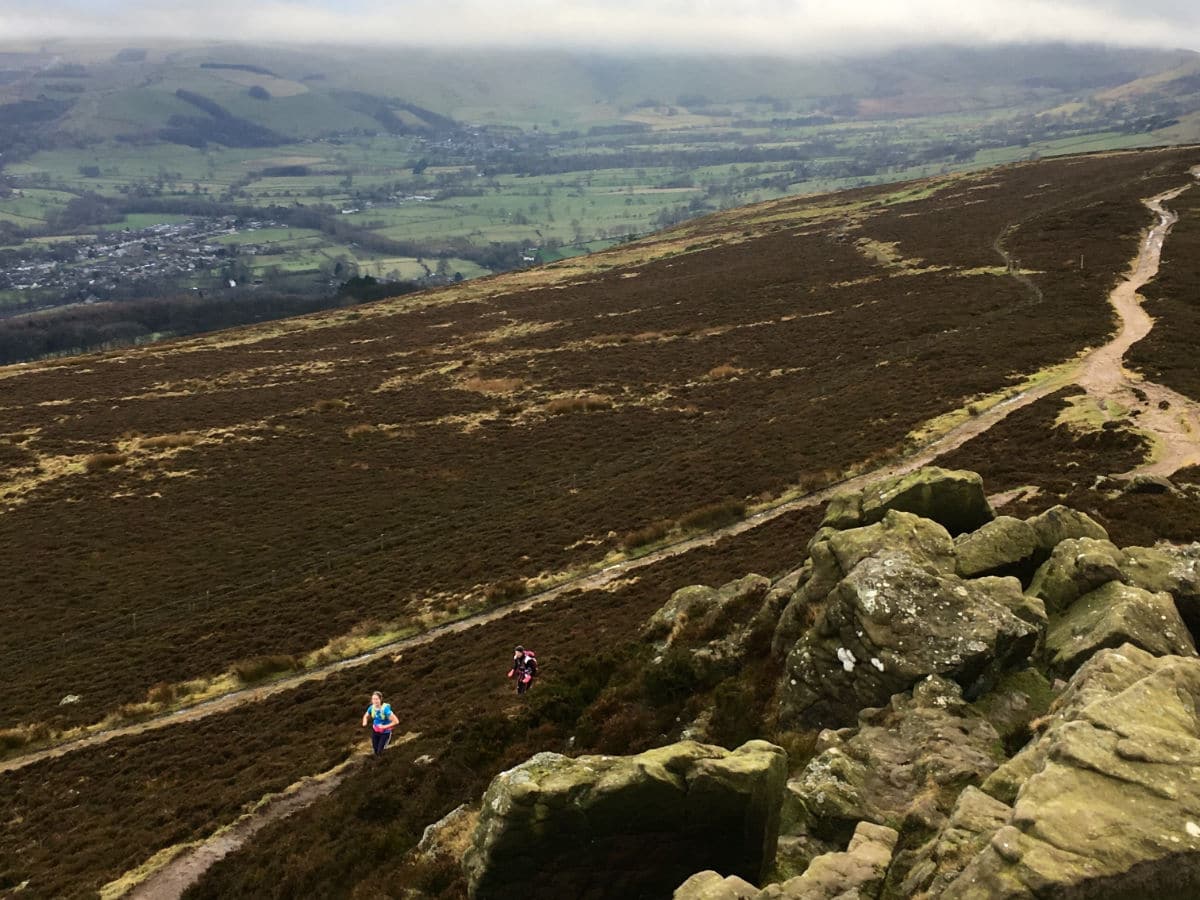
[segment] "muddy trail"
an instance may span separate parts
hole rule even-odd
[[[333,792],[353,770],[371,761],[370,755],[360,754],[319,775],[306,777],[282,793],[263,802],[261,806],[215,834],[180,853],[130,890],[121,895],[135,900],[175,900],[202,877],[209,868],[229,854],[235,852],[264,827],[289,816]]]
[[[1130,276],[1116,287],[1110,295],[1110,300],[1120,319],[1121,327],[1115,339],[1085,359],[1077,381],[1098,403],[1134,412],[1138,428],[1147,434],[1155,444],[1151,459],[1132,473],[1169,476],[1183,468],[1200,464],[1200,404],[1162,385],[1148,381],[1123,367],[1123,358],[1130,348],[1149,334],[1155,321],[1144,309],[1139,291],[1157,274],[1166,237],[1178,216],[1163,206],[1189,188],[1184,187],[1144,201],[1145,205],[1159,217],[1159,223],[1146,236]],[[1200,178],[1200,168],[1192,173]]]
[[[1132,473],[1169,475],[1187,466],[1200,464],[1200,404],[1125,370],[1121,362],[1129,348],[1152,330],[1153,320],[1141,307],[1138,290],[1156,275],[1164,243],[1177,217],[1162,205],[1192,186],[1187,185],[1142,201],[1159,219],[1145,236],[1128,275],[1109,295],[1121,325],[1112,340],[1045,378],[953,426],[919,450],[895,462],[757,512],[732,525],[701,534],[569,580],[517,602],[431,628],[421,634],[382,645],[366,653],[301,672],[266,685],[244,689],[139,722],[100,731],[44,749],[0,761],[0,773],[10,772],[38,762],[102,744],[115,739],[191,722],[266,699],[338,672],[427,645],[448,635],[462,633],[556,600],[571,592],[607,589],[643,569],[757,528],[790,513],[823,504],[835,494],[863,488],[882,479],[911,473],[983,434],[1014,412],[1075,383],[1099,401],[1138,410],[1137,425],[1156,443],[1152,459]],[[1200,179],[1200,167],[1192,172]]]

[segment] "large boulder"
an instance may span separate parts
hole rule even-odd
[[[760,891],[757,887],[736,876],[723,877],[715,871],[708,870],[694,874],[676,889],[672,896],[672,900],[754,900]]]
[[[1164,591],[1172,595],[1182,618],[1194,637],[1200,635],[1200,542],[1180,547],[1162,543],[1152,548],[1136,547],[1125,548],[1124,574],[1129,583],[1153,592]]]
[[[1031,667],[1023,670],[1006,673],[996,686],[972,704],[973,708],[985,717],[996,730],[1006,747],[1018,746],[1028,740],[1032,723],[1046,714],[1054,697],[1053,686],[1039,670]]]
[[[986,848],[993,834],[1007,822],[1012,812],[1011,808],[989,796],[973,786],[968,786],[960,795],[943,828],[931,839],[909,855],[905,868],[907,873],[899,887],[899,896],[919,900],[940,896],[970,862]]]
[[[1013,792],[1012,813],[940,896],[949,900],[1012,898],[1191,897],[1200,896],[1200,679],[1200,659],[1155,656],[1129,645],[1100,652],[1078,670],[1055,707],[1040,737],[988,780],[983,789],[994,795]]]
[[[1009,516],[1000,516],[975,531],[961,535],[955,539],[954,550],[957,562],[957,574],[963,577],[973,577],[992,574],[1018,574],[1028,570],[1038,548],[1038,539],[1035,530],[1028,522]]]
[[[953,574],[956,566],[954,544],[948,531],[937,522],[911,513],[888,510],[875,524],[832,533],[824,544],[836,568],[830,573],[836,581],[854,569],[861,561],[885,549],[904,553],[930,570],[944,574]],[[814,566],[819,563],[814,555]]]
[[[770,579],[752,574],[731,582],[717,589],[702,585],[688,586],[675,591],[666,604],[651,616],[642,630],[642,638],[667,648],[681,638],[690,638],[693,643],[726,635],[734,624],[748,619],[758,610],[771,587]]]
[[[642,639],[652,644],[657,652],[650,665],[647,677],[656,678],[655,669],[662,666],[667,673],[678,672],[680,666],[685,666],[695,686],[711,687],[741,669],[748,654],[759,656],[765,653],[783,605],[790,597],[786,585],[775,591],[769,579],[758,575],[749,575],[716,589],[702,585],[688,586],[674,592],[668,602],[650,618],[642,630]],[[688,736],[704,739],[703,729],[694,729]]]
[[[893,694],[904,692],[927,675],[940,675],[960,683],[972,697],[984,691],[1003,670],[1026,659],[1038,643],[1039,630],[1012,611],[1024,605],[1018,580],[997,578],[970,580],[936,573],[904,553],[884,551],[861,561],[832,591],[815,626],[804,633],[787,654],[784,678],[778,696],[778,719],[784,727],[835,727],[853,724],[860,709],[884,704]]]
[[[860,503],[862,523],[867,524],[880,520],[890,510],[909,512],[939,523],[954,535],[973,531],[994,518],[994,513],[987,499],[981,476],[974,472],[946,470],[938,467],[925,467],[909,474],[881,481],[863,490]]]
[[[829,594],[860,561],[882,551],[903,551],[913,560],[935,572],[953,574],[955,567],[953,541],[946,529],[935,522],[909,513],[889,511],[877,523],[841,531],[831,529],[815,537],[809,546],[810,558],[795,592],[780,616],[772,644],[772,653],[777,657],[784,657],[812,621]]]
[[[1156,655],[1196,656],[1195,647],[1169,593],[1153,593],[1112,580],[1101,587],[1081,597],[1050,627],[1045,640],[1045,648],[1051,667],[1060,673],[1069,674],[1101,649],[1130,644]]]
[[[1124,581],[1122,566],[1125,560],[1122,551],[1109,541],[1090,538],[1071,538],[1060,542],[1054,549],[1049,558],[1035,573],[1028,592],[1044,602],[1048,613],[1052,615],[1064,611],[1081,596],[1094,590],[1111,581]]]
[[[701,872],[691,877],[674,892],[673,900],[876,900],[880,895],[899,835],[895,830],[865,822],[859,824],[846,850],[818,856],[803,874],[778,884],[771,884],[760,891],[736,876],[724,878],[714,871]]]
[[[799,833],[844,845],[858,822],[865,821],[900,829],[907,823],[933,829],[941,825],[964,784],[979,784],[1005,759],[999,737],[992,725],[963,701],[957,684],[932,676],[919,684],[911,694],[897,694],[885,708],[865,710],[859,717],[859,729],[821,732],[817,756],[788,785],[783,828],[784,834]]]
[[[817,857],[803,874],[780,884],[769,885],[756,895],[754,900],[874,900],[879,897],[889,868],[899,835],[891,828],[864,822],[858,825],[846,851],[827,854]]]
[[[732,751],[686,741],[630,757],[590,756],[575,758],[544,752],[495,778],[484,795],[479,820],[463,862],[472,899],[510,898],[535,883],[543,896],[599,899],[667,895],[692,872],[712,867],[757,882],[773,860],[787,765],[784,750],[757,740]]]
[[[1026,520],[1034,530],[1038,543],[1038,550],[1048,556],[1060,542],[1068,539],[1089,538],[1097,540],[1108,540],[1108,535],[1105,529],[1086,514],[1062,505],[1057,505]]]

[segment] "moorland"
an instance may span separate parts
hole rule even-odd
[[[332,673],[327,664],[514,600],[807,495],[911,454],[954,427],[996,414],[998,421],[938,461],[977,469],[1020,515],[1070,499],[1124,543],[1163,533],[1180,541],[1200,538],[1194,504],[1180,493],[1107,491],[1096,479],[1143,465],[1155,450],[1129,409],[1091,403],[1069,384],[999,419],[1005,405],[1054,377],[1117,326],[1107,298],[1154,220],[1142,200],[1190,184],[1200,152],[1186,148],[1071,157],[725,210],[587,257],[360,306],[150,347],[0,369],[1,546],[7,573],[0,726],[13,756],[81,734],[145,719],[146,730],[13,767],[3,774],[1,883],[51,895],[86,895],[168,849],[213,833],[270,793],[345,760],[358,736],[345,720],[366,685],[385,684],[413,736],[372,776],[352,774],[332,796],[263,833],[198,888],[213,897],[261,890],[347,894],[374,869],[374,854],[406,850],[429,822],[477,791],[497,767],[544,748],[627,752],[670,737],[692,688],[669,680],[605,694],[611,677],[638,661],[631,640],[674,588],[759,571],[772,576],[803,547],[821,514],[816,503],[647,566],[602,588],[569,592],[550,603]],[[1137,346],[1131,364],[1195,397],[1178,355],[1190,337],[1196,215],[1192,189],[1172,202],[1180,217],[1147,296],[1169,335]],[[172,727],[152,727],[163,712],[298,671],[315,677],[295,688]],[[503,667],[516,639],[539,647],[552,675],[527,709],[506,700]],[[762,698],[734,692],[725,708],[753,710]],[[751,720],[732,717],[726,738],[735,742]],[[1196,484],[1200,473],[1185,468],[1174,479]]]

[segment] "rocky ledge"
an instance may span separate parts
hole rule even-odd
[[[651,666],[689,666],[698,692],[735,681],[748,663],[775,674],[774,694],[761,723],[762,734],[807,750],[788,759],[778,746],[757,740],[730,752],[712,744],[704,715],[679,727],[695,738],[631,757],[568,757],[544,753],[497,777],[483,798],[464,866],[474,899],[506,896],[533,882],[542,895],[603,898],[675,897],[679,900],[765,900],[769,898],[1071,898],[1200,896],[1200,669],[1194,642],[1200,619],[1200,545],[1117,548],[1097,521],[1061,506],[1024,520],[994,515],[976,474],[927,469],[833,500],[799,567],[778,582],[752,575],[721,587],[694,586],[675,593],[642,631]]]

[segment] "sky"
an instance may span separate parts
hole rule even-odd
[[[518,46],[801,54],[866,51],[936,42],[980,44],[1017,41],[1067,41],[1200,50],[1200,2],[1196,0],[817,0],[439,0],[63,0],[0,0],[0,42],[54,37],[129,40],[160,38],[351,44],[401,44],[429,46]]]

